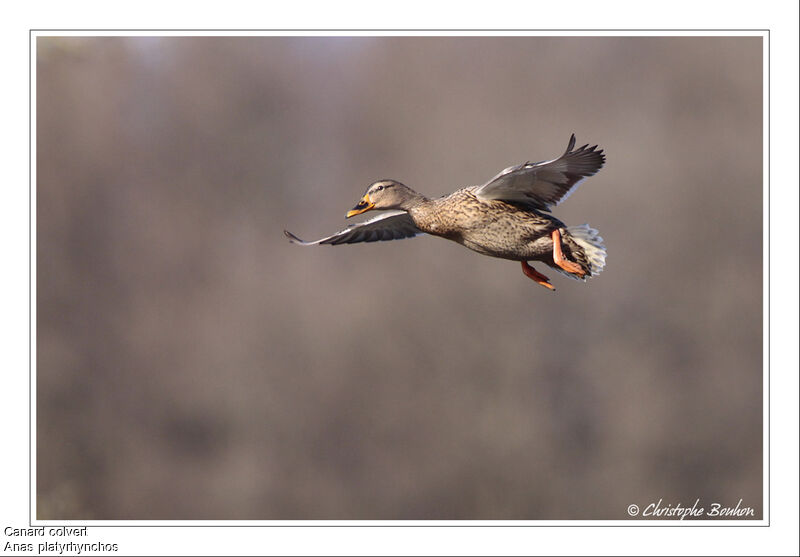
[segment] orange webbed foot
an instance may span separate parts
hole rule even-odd
[[[538,272],[525,261],[521,262],[523,272],[526,276],[533,280],[537,283],[551,290],[556,291],[552,284],[550,284],[548,277]]]
[[[564,258],[561,247],[561,236],[559,230],[557,229],[552,232],[553,250],[553,258],[555,263],[560,267],[567,272],[581,277],[585,275],[586,273],[581,266]]]

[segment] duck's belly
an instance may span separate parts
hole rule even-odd
[[[489,226],[483,229],[466,231],[458,238],[452,238],[468,248],[481,254],[499,258],[523,261],[534,260],[551,257],[553,246],[549,231],[543,231],[536,229],[524,230],[509,230],[505,228]]]
[[[429,233],[449,239],[483,255],[513,260],[529,260],[546,259],[552,257],[552,241],[550,233],[564,224],[552,217],[526,212],[517,212],[482,210],[459,215],[451,215],[446,219],[441,219],[433,224]]]

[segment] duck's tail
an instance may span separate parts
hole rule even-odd
[[[576,226],[566,227],[567,237],[575,243],[579,249],[573,251],[571,259],[579,263],[586,273],[583,279],[595,276],[604,269],[607,252],[603,242],[603,238],[599,235],[598,231],[585,224]],[[575,275],[568,275],[577,278]]]

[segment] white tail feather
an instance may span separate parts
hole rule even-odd
[[[592,228],[587,224],[568,227],[566,230],[574,241],[583,248],[587,260],[590,266],[590,270],[592,277],[598,274],[604,269],[607,252],[603,242],[603,238],[599,235],[598,231]]]

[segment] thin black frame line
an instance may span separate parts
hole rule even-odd
[[[698,523],[692,521],[690,528],[711,528],[740,527],[761,528],[771,526],[771,505],[772,501],[771,480],[772,462],[771,455],[771,338],[770,315],[771,289],[769,283],[769,263],[771,259],[770,239],[771,165],[771,66],[770,29],[557,29],[343,29],[238,29],[81,29],[31,29],[29,31],[29,187],[29,248],[28,261],[29,281],[28,285],[29,331],[29,380],[28,391],[29,414],[28,428],[29,526],[34,527],[32,513],[32,411],[32,311],[32,150],[33,146],[32,113],[32,42],[35,32],[46,31],[183,31],[187,32],[202,31],[282,31],[286,32],[301,31],[334,31],[338,32],[361,31],[443,31],[448,32],[471,31],[495,31],[499,32],[518,31],[526,32],[547,31],[641,31],[706,31],[721,33],[728,31],[761,32],[766,33],[767,59],[766,77],[767,103],[766,135],[769,140],[766,163],[767,175],[767,199],[765,228],[767,236],[766,263],[767,277],[761,279],[767,283],[767,304],[762,300],[762,315],[766,312],[767,338],[761,349],[767,352],[766,393],[768,411],[766,415],[768,476],[767,481],[768,517],[765,524],[751,524],[746,522],[730,524]],[[649,520],[645,523],[617,524],[559,524],[555,525],[539,524],[443,524],[381,524],[373,525],[345,524],[341,525],[313,524],[238,524],[234,525],[218,524],[147,525],[129,524],[105,524],[89,526],[93,528],[322,528],[539,528],[651,528],[680,527],[679,521],[669,520],[665,521]],[[63,523],[46,521],[48,527]],[[67,521],[62,524],[72,524],[77,521]]]
[[[639,523],[623,524],[500,524],[387,524],[233,524],[178,524],[174,525],[166,524],[84,524],[79,527],[89,528],[633,528],[644,528],[659,529],[667,527],[684,528],[768,528],[771,524],[750,524],[744,521],[734,524],[713,524],[716,520],[692,521],[676,519],[669,520],[651,519],[639,520]],[[70,522],[46,521],[46,524],[32,525],[30,527],[39,527],[54,528],[62,526],[76,526]]]
[[[459,28],[455,29],[429,28],[384,28],[372,29],[354,28],[342,29],[326,28],[312,29],[290,28],[267,28],[263,29],[255,28],[232,29],[194,28],[187,29],[165,28],[146,29],[138,28],[114,28],[110,29],[90,28],[61,29],[57,28],[30,28],[30,32],[51,32],[55,31],[78,32],[90,31],[115,32],[222,32],[234,32],[238,33],[249,32],[336,32],[344,33],[351,32],[442,32],[446,33],[469,32],[496,32],[500,33],[513,32],[710,32],[714,33],[733,32],[769,32],[769,28],[730,28],[720,29],[698,28],[661,28],[639,29],[615,28],[610,29],[592,28],[581,29],[543,28],[528,29],[518,28],[489,29],[485,28]]]
[[[767,57],[767,77],[766,81],[767,95],[767,104],[766,137],[768,141],[767,160],[761,163],[766,163],[767,175],[767,222],[763,223],[766,229],[767,241],[766,252],[766,266],[762,261],[762,266],[766,268],[766,277],[762,277],[762,282],[766,281],[767,298],[765,307],[767,336],[766,344],[762,341],[762,350],[766,350],[767,357],[766,384],[767,412],[765,412],[767,422],[766,426],[767,436],[767,465],[768,525],[771,521],[772,514],[771,510],[772,496],[771,484],[772,474],[771,441],[771,414],[772,410],[771,397],[771,291],[769,281],[770,277],[771,245],[770,225],[771,219],[771,146],[772,142],[771,131],[771,50],[770,33],[768,29],[766,36]]]
[[[32,439],[32,414],[33,410],[32,397],[32,386],[33,376],[31,372],[32,364],[32,331],[33,327],[32,310],[32,286],[33,282],[32,269],[32,191],[32,162],[33,140],[32,117],[32,50],[31,46],[33,35],[29,33],[29,62],[28,67],[29,77],[28,81],[29,93],[28,103],[29,107],[28,125],[29,141],[28,166],[28,180],[29,184],[28,203],[29,223],[28,244],[29,248],[28,257],[28,314],[29,320],[28,337],[29,370],[28,393],[28,472],[29,486],[28,509],[29,519],[32,519],[32,466],[31,457],[33,448]]]

